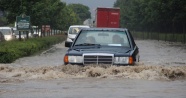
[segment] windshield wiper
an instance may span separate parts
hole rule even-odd
[[[87,43],[84,43],[75,45],[76,46],[100,46],[100,44]]]

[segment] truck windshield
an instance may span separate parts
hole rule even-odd
[[[76,34],[83,28],[79,27],[72,27],[71,29],[70,27],[69,34]]]
[[[0,29],[0,31],[1,31],[3,35],[11,35],[11,30],[9,29]]]
[[[128,31],[122,32],[124,31],[82,31],[80,35],[78,37],[75,43],[75,45],[83,44],[82,45],[85,43],[88,44],[86,43],[91,44],[96,44],[108,46],[121,46],[130,47],[130,46],[126,32]]]

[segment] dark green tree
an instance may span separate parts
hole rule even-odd
[[[178,32],[176,33],[182,32],[180,33],[185,32],[186,24],[186,0],[117,0],[114,5],[116,7],[120,7],[121,11],[121,25],[122,27],[126,27],[133,30],[143,31],[164,32]]]
[[[60,1],[61,0],[0,0],[0,9],[6,13],[5,17],[7,20],[8,24],[13,24],[16,20],[16,16],[20,16],[22,14],[26,14],[26,15],[31,17],[31,24],[40,26],[43,25],[51,25],[52,28],[59,29],[67,29],[67,26],[71,25],[69,23],[77,24],[75,23],[78,22],[76,18],[77,18],[76,15],[72,15],[70,14],[74,14],[73,10],[71,11],[67,11],[63,9],[68,9],[65,3]],[[67,16],[70,15],[71,15],[72,16]],[[64,26],[66,27],[63,27]]]
[[[80,20],[80,24],[84,24],[82,23],[87,19],[91,18],[91,14],[89,10],[89,7],[81,4],[69,4],[68,7],[72,9],[77,15]]]

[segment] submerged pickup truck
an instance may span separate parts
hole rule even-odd
[[[66,53],[64,57],[64,64],[68,64],[85,65],[93,64],[100,65],[98,64],[116,65],[134,65],[136,61],[137,63],[139,60],[139,50],[129,30],[124,28],[87,28],[85,29],[81,29],[72,43],[67,46],[69,48]]]

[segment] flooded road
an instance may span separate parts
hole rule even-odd
[[[67,79],[62,78],[64,79],[50,80],[34,80],[21,83],[11,84],[13,83],[3,84],[1,87],[1,93],[0,91],[1,98],[185,98],[185,91],[186,91],[185,87],[186,83],[181,81],[173,81],[169,82],[165,81],[149,81],[141,80],[119,79],[108,79],[92,78],[80,79],[82,78],[75,79],[71,79],[67,78]]]
[[[160,41],[146,40],[137,40],[136,42],[139,47],[140,51],[140,62],[135,66],[119,66],[121,67],[111,66],[106,67],[98,66],[84,66],[86,67],[67,65],[68,66],[63,65],[63,56],[67,49],[64,47],[64,43],[57,44],[52,48],[38,55],[30,57],[25,57],[17,60],[13,63],[9,64],[0,64],[0,98],[49,98],[53,97],[58,98],[145,98],[176,98],[185,98],[186,94],[186,46],[179,43],[172,43]]]

